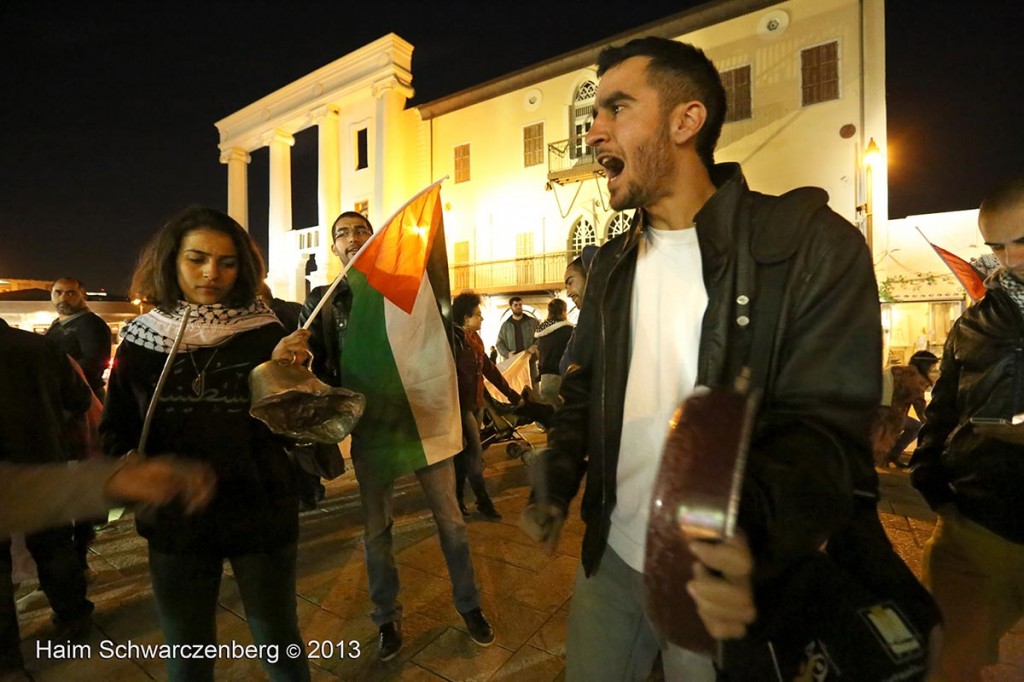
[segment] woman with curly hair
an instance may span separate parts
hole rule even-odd
[[[456,369],[465,448],[454,457],[456,476],[456,494],[460,510],[464,516],[468,514],[463,497],[465,480],[468,478],[476,499],[477,510],[484,519],[495,521],[501,520],[502,516],[494,506],[486,488],[483,475],[482,447],[480,438],[484,396],[484,377],[491,381],[514,405],[521,402],[522,397],[509,386],[494,363],[486,354],[479,333],[483,319],[480,296],[472,291],[459,293],[453,300],[451,310],[454,332]]]
[[[208,645],[216,643],[216,610],[224,559],[230,560],[254,642],[280,652],[293,643],[305,652],[297,622],[295,586],[296,579],[297,499],[285,441],[250,416],[249,374],[254,367],[270,358],[290,363],[308,335],[303,329],[286,336],[283,326],[257,295],[266,272],[261,255],[247,232],[232,218],[212,208],[190,207],[165,224],[144,250],[133,280],[133,291],[157,307],[126,325],[112,371],[100,429],[107,454],[124,455],[138,445],[147,408],[185,312],[190,314],[182,343],[157,403],[147,449],[206,463],[215,471],[218,481],[214,499],[204,510],[188,515],[172,506],[137,514],[137,529],[149,542],[149,565],[160,624],[168,645]],[[215,657],[180,657],[167,660],[170,680],[212,680]],[[304,655],[295,659],[267,654],[262,663],[272,680],[309,680],[309,667]]]

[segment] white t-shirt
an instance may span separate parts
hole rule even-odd
[[[617,502],[612,514],[608,543],[625,562],[637,571],[643,571],[645,546],[650,502],[670,419],[678,406],[693,390],[696,382],[700,333],[707,302],[696,230],[656,230],[648,228],[639,243],[631,307],[630,332],[630,363],[625,395],[622,432],[617,470]]]

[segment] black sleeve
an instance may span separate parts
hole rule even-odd
[[[79,328],[79,342],[81,349],[81,355],[80,366],[87,377],[101,377],[111,357],[111,330],[102,319],[93,314],[89,314]]]
[[[877,478],[873,467],[869,437],[871,419],[881,396],[881,330],[877,289],[870,254],[859,232],[836,214],[824,208],[811,223],[816,243],[809,245],[808,257],[790,273],[787,295],[792,296],[792,306],[776,342],[779,346],[768,396],[760,414],[751,447],[740,507],[740,524],[748,534],[758,576],[771,577],[798,557],[817,550],[833,531],[847,523],[853,512],[854,490],[869,498],[877,493]]]

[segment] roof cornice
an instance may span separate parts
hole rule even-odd
[[[429,119],[551,79],[573,71],[594,65],[601,50],[612,44],[627,42],[632,39],[651,35],[672,38],[778,4],[784,0],[715,0],[608,38],[578,49],[444,97],[416,106],[423,120]]]

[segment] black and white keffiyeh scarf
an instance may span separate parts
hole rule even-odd
[[[261,299],[257,299],[254,303],[246,307],[229,307],[222,304],[203,305],[180,301],[176,309],[169,313],[158,308],[140,316],[126,324],[121,333],[123,340],[147,349],[168,353],[173,345],[185,310],[190,309],[191,313],[180,350],[187,351],[220,345],[236,334],[272,324],[280,324],[279,320]]]
[[[1024,283],[1018,280],[1005,269],[1000,269],[994,276],[998,282],[999,286],[1004,289],[1017,306],[1020,311],[1024,314]]]

